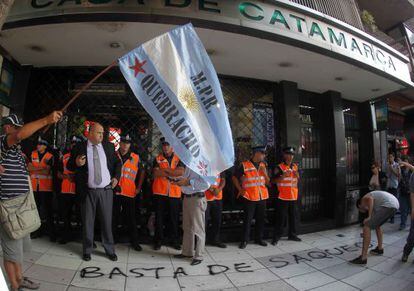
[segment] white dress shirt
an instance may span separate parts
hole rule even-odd
[[[101,143],[97,145],[96,145],[98,152],[101,170],[101,172],[102,180],[100,184],[95,184],[94,173],[93,147],[94,146],[88,139],[87,146],[87,152],[88,174],[88,187],[91,188],[104,188],[110,184],[111,183],[111,179],[109,171],[107,165],[107,161],[105,152]]]
[[[190,168],[186,167],[183,175],[182,178],[186,178],[190,180],[190,185],[188,186],[181,186],[181,189],[184,194],[190,195],[196,193],[203,192],[209,189],[210,185],[209,183],[205,181],[202,177],[190,169]]]

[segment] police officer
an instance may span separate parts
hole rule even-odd
[[[293,147],[287,147],[283,149],[283,162],[278,165],[275,169],[275,175],[273,181],[276,182],[279,194],[278,195],[276,210],[276,219],[274,235],[272,242],[272,245],[276,245],[282,236],[284,226],[288,221],[288,239],[294,241],[302,241],[297,235],[297,216],[298,208],[297,210],[298,198],[298,181],[300,177],[298,167],[293,161],[295,150]]]
[[[63,220],[64,226],[61,231],[59,243],[62,244],[66,244],[69,240],[71,236],[71,217],[74,212],[74,208],[78,208],[77,206],[78,198],[76,194],[76,188],[74,178],[74,172],[67,170],[67,163],[71,155],[71,151],[73,148],[80,140],[77,136],[72,136],[70,145],[63,156],[60,161],[58,174],[58,178],[62,180],[61,185],[61,189],[59,197],[59,205],[61,218],[62,222]]]
[[[253,154],[251,159],[243,162],[237,169],[232,179],[235,186],[238,191],[238,196],[242,199],[244,206],[243,233],[242,239],[239,248],[242,249],[246,248],[250,235],[251,224],[254,216],[255,218],[255,243],[262,246],[267,246],[267,243],[262,239],[264,228],[266,205],[266,201],[269,197],[267,186],[270,181],[265,163],[266,147],[264,146],[252,147]]]
[[[219,237],[220,233],[221,224],[222,216],[222,205],[223,189],[226,183],[223,173],[220,175],[218,175],[215,181],[205,193],[207,201],[206,220],[206,228],[211,221],[211,227],[207,229],[207,240],[210,245],[222,248],[228,247],[223,243],[221,241]]]
[[[137,251],[141,251],[142,249],[138,242],[138,235],[136,219],[136,203],[137,195],[141,192],[142,186],[145,176],[144,168],[141,163],[139,155],[131,151],[131,144],[132,140],[129,134],[121,136],[119,155],[122,161],[122,171],[120,180],[117,187],[115,188],[114,209],[114,235],[118,237],[118,227],[121,221],[123,226],[127,222],[132,247]]]
[[[31,154],[29,161],[28,168],[30,173],[32,185],[37,206],[41,211],[46,222],[46,230],[49,235],[51,241],[56,241],[56,236],[54,227],[53,208],[53,179],[52,170],[54,163],[53,155],[47,150],[48,142],[40,136],[39,137],[37,143],[37,148]],[[41,236],[41,232],[39,230],[33,234],[33,238]]]
[[[155,159],[153,165],[153,175],[154,179],[152,187],[153,195],[153,199],[155,206],[155,235],[154,250],[160,250],[164,235],[164,223],[165,225],[164,214],[168,213],[168,228],[170,241],[173,247],[178,250],[182,250],[179,241],[179,216],[181,201],[181,189],[179,186],[172,183],[175,177],[183,176],[185,167],[173,150],[169,143],[163,138],[161,138],[162,151]]]

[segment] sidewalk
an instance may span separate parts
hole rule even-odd
[[[245,250],[239,250],[236,243],[229,244],[227,250],[208,246],[205,259],[201,265],[191,267],[188,260],[179,260],[172,257],[178,251],[165,247],[158,251],[153,251],[151,246],[143,245],[143,252],[137,252],[124,245],[117,245],[118,262],[112,262],[105,258],[102,247],[98,244],[98,250],[93,253],[91,262],[81,261],[81,246],[78,242],[61,245],[51,243],[45,239],[32,240],[33,250],[25,256],[24,270],[26,276],[41,282],[41,290],[53,291],[68,290],[72,291],[113,290],[161,290],[165,291],[176,290],[269,290],[356,290],[395,291],[402,290],[407,291],[414,290],[414,253],[406,264],[401,262],[402,249],[409,231],[398,231],[398,223],[392,225],[387,223],[384,227],[385,256],[369,257],[367,267],[349,265],[346,261],[359,255],[361,241],[360,228],[356,226],[310,234],[302,235],[303,242],[294,242],[283,240],[276,246],[261,247],[250,243]]]

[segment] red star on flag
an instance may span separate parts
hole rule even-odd
[[[129,66],[129,68],[134,70],[134,76],[137,77],[137,76],[140,72],[145,73],[147,72],[142,68],[146,63],[146,61],[145,59],[142,63],[137,59],[139,58],[135,57],[135,64],[133,66]]]

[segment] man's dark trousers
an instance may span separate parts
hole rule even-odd
[[[408,256],[412,251],[414,247],[414,219],[411,220],[411,225],[409,235],[408,234],[406,245],[405,245],[403,253]]]
[[[286,225],[286,222],[288,222],[288,237],[297,237],[297,212],[298,214],[297,205],[298,201],[295,200],[291,201],[277,199],[276,212],[275,216],[276,216],[275,226],[274,239],[280,239],[283,235],[284,226]]]
[[[97,211],[101,225],[101,234],[102,244],[105,250],[106,254],[111,255],[115,253],[114,248],[114,243],[112,231],[112,221],[113,199],[113,190],[108,187],[108,188],[89,189],[88,193],[85,196],[81,204],[81,208],[83,223],[83,254],[91,254],[93,248],[95,215]]]
[[[136,219],[136,198],[119,195],[115,195],[114,200],[114,231],[118,231],[119,224],[128,226],[128,231],[130,238],[130,242],[134,245],[138,243],[138,235]],[[114,235],[119,239],[116,232]]]
[[[220,238],[219,238],[222,219],[222,200],[213,200],[207,202],[206,219],[206,229],[210,221],[211,223],[211,227],[207,229],[207,240],[209,243],[213,243],[220,242]]]
[[[165,213],[167,213],[167,225],[166,229],[170,240],[170,243],[175,244],[179,244],[179,218],[180,206],[183,201],[179,198],[171,198],[167,196],[157,195],[153,195],[156,210],[155,223],[155,243],[163,244],[164,235]]]
[[[250,231],[253,218],[255,218],[255,241],[260,241],[263,237],[265,219],[266,205],[266,200],[255,201],[251,201],[247,199],[243,198],[244,207],[243,230],[243,234],[242,241],[247,242],[250,240]]]

